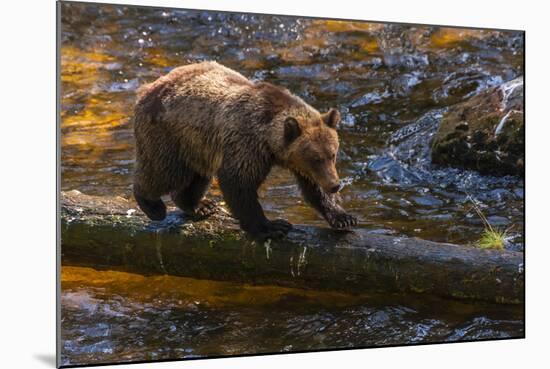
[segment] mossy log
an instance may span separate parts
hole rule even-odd
[[[516,304],[524,301],[523,253],[510,251],[482,250],[475,247],[433,242],[419,239],[372,234],[362,229],[346,232],[297,224],[284,240],[262,242],[252,241],[240,230],[235,220],[223,209],[206,220],[191,221],[173,209],[163,222],[151,222],[129,201],[120,197],[101,197],[85,195],[77,191],[61,192],[61,251],[62,265],[90,266],[99,269],[106,268],[146,274],[166,274],[204,279],[232,281],[253,284],[267,284],[293,287],[344,291],[352,293],[367,293],[371,291],[424,293],[447,297]]]

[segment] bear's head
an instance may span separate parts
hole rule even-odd
[[[283,164],[287,168],[300,174],[319,186],[327,193],[336,193],[342,188],[336,168],[336,158],[339,146],[339,141],[336,128],[340,120],[340,113],[334,108],[323,114],[308,109],[307,114],[294,113],[290,112],[282,121],[282,132],[283,148],[281,153]]]

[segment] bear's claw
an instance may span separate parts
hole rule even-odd
[[[329,217],[327,220],[331,227],[337,229],[348,229],[352,227],[357,225],[357,218],[353,216],[346,213],[339,213]]]
[[[195,218],[201,219],[209,216],[216,212],[217,208],[217,203],[214,201],[206,198],[201,200],[197,206],[196,206],[192,215]]]

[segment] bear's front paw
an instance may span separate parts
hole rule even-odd
[[[346,213],[339,213],[335,214],[331,214],[326,218],[331,227],[337,229],[348,229],[352,227],[357,225],[357,218],[353,216]]]
[[[268,221],[264,226],[261,232],[258,237],[262,239],[269,239],[267,238],[275,239],[279,239],[285,237],[288,232],[292,229],[292,224],[282,219],[277,219],[272,221]]]
[[[217,205],[215,201],[206,198],[201,200],[194,210],[193,215],[196,218],[201,218],[199,219],[205,218],[211,215],[216,212],[217,208]]]

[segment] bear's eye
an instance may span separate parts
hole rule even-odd
[[[331,153],[330,159],[331,161],[335,161],[336,157],[336,155],[334,152],[332,155]]]
[[[316,156],[311,159],[314,164],[319,164],[323,163],[323,159],[320,157]]]

